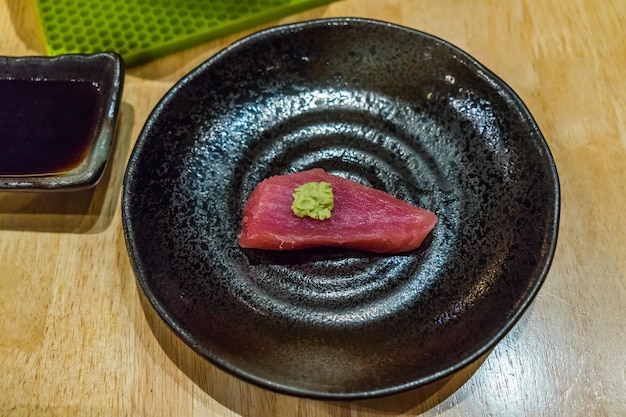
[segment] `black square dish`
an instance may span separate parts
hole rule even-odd
[[[123,86],[124,67],[121,57],[113,53],[100,53],[89,55],[64,55],[52,57],[35,56],[23,57],[0,57],[0,190],[25,190],[36,191],[59,190],[78,190],[95,186],[99,180],[107,163],[115,133]]]

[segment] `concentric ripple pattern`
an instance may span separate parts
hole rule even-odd
[[[454,212],[456,203],[449,193],[448,179],[432,154],[436,149],[426,148],[421,140],[425,135],[442,135],[436,123],[427,114],[404,103],[364,91],[313,90],[296,95],[275,95],[236,106],[211,125],[216,126],[229,125],[240,137],[223,138],[219,128],[208,128],[200,143],[228,143],[228,153],[215,151],[207,145],[203,165],[227,172],[223,189],[210,191],[225,194],[223,199],[213,200],[226,202],[218,211],[229,214],[219,220],[216,226],[234,245],[240,227],[243,205],[254,188],[262,180],[270,176],[320,167],[330,172],[385,191],[413,204],[436,212],[444,206],[446,213]],[[436,275],[437,264],[428,264],[428,249],[431,244],[448,236],[455,225],[443,220],[423,246],[410,254],[381,256],[335,249],[327,249],[287,252],[229,250],[223,246],[214,248],[219,254],[230,291],[253,309],[315,322],[320,321],[347,324],[354,320],[362,321],[364,315],[388,315],[413,302]]]

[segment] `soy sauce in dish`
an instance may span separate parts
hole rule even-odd
[[[75,81],[29,80],[12,80],[0,79],[0,175],[9,176],[41,175],[67,172],[79,165],[85,158],[92,144],[92,133],[96,120],[100,95],[99,88],[91,82]]]

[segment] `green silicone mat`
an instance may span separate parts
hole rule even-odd
[[[121,54],[127,66],[146,61],[232,33],[320,5],[330,3],[336,0],[36,0],[48,55],[71,53],[89,53],[112,51]]]

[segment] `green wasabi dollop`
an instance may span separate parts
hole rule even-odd
[[[293,194],[293,202],[291,208],[294,214],[299,217],[310,217],[314,219],[323,220],[327,219],[331,217],[331,212],[334,207],[334,198],[331,185],[327,182],[308,182],[296,188]]]

